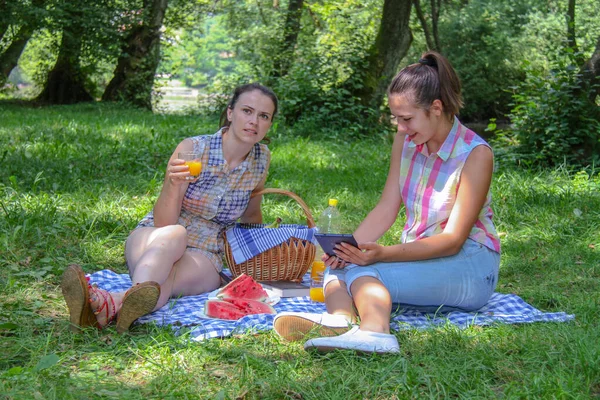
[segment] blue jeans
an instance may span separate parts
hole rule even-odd
[[[428,311],[448,311],[456,309],[471,311],[476,310],[485,305],[493,293],[497,284],[500,258],[500,254],[468,238],[461,250],[456,255],[412,262],[381,262],[366,266],[350,265],[340,270],[325,270],[324,286],[335,279],[346,282],[349,294],[352,284],[355,280],[366,276],[378,279],[388,289],[393,303],[411,306]]]

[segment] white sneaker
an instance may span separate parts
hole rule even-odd
[[[345,349],[368,353],[399,353],[400,349],[397,339],[394,335],[360,330],[357,325],[348,332],[339,336],[333,337],[322,337],[308,340],[304,345],[305,350],[316,350],[320,352],[325,352],[332,351],[336,349]]]
[[[352,325],[345,316],[326,313],[319,314],[315,313],[297,312],[281,312],[275,316],[273,323],[274,329],[279,336],[289,341],[301,340],[309,333],[313,331],[319,335],[327,337],[339,335],[349,331],[352,327]]]

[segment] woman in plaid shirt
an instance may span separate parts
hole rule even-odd
[[[435,52],[426,52],[417,63],[408,66],[397,74],[388,89],[389,106],[398,128],[392,148],[391,163],[386,183],[379,202],[354,232],[359,248],[346,244],[339,245],[335,256],[326,260],[325,295],[328,314],[288,313],[278,315],[273,323],[276,331],[285,338],[302,337],[302,333],[318,327],[325,337],[308,340],[304,348],[325,351],[338,348],[380,353],[399,352],[398,340],[390,332],[390,315],[393,303],[415,306],[433,311],[459,309],[473,312],[486,304],[496,288],[500,258],[500,242],[492,220],[490,186],[493,169],[493,156],[491,148],[484,140],[461,124],[456,116],[462,104],[460,81],[447,59]],[[406,219],[400,243],[388,247],[375,243],[394,223],[403,203],[406,210]],[[356,324],[358,314],[360,326]]]
[[[62,288],[69,310],[73,328],[92,326],[103,327],[116,318],[118,332],[125,332],[134,320],[165,305],[169,298],[207,293],[219,287],[222,264],[222,245],[221,233],[239,219],[246,223],[262,223],[261,195],[250,199],[251,194],[264,188],[270,160],[270,152],[265,144],[261,144],[270,128],[278,107],[277,97],[270,89],[258,84],[249,84],[237,87],[221,117],[221,128],[216,134],[191,137],[179,143],[169,160],[162,189],[153,209],[130,234],[125,245],[125,255],[133,285],[127,292],[110,293],[100,288],[89,286],[82,268],[73,264],[63,273]],[[200,152],[203,169],[199,177],[191,181],[189,168],[177,154],[188,151]]]

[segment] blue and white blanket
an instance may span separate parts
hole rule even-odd
[[[267,250],[284,242],[293,237],[303,240],[311,241],[313,244],[318,245],[314,237],[315,228],[309,228],[303,225],[287,224],[281,224],[278,229],[264,228],[266,224],[238,224],[226,231],[227,240],[231,248],[231,252],[236,264],[241,263]]]
[[[464,328],[473,325],[485,326],[500,323],[511,324],[541,322],[563,322],[572,320],[576,316],[564,312],[546,313],[536,309],[514,294],[494,293],[486,306],[475,312],[465,312],[457,311],[433,314],[407,308],[393,314],[391,328],[395,330],[414,328],[424,329],[444,325],[448,323]],[[230,321],[207,318],[203,313],[204,303],[208,297],[208,293],[197,296],[190,296],[171,300],[160,309],[137,320],[136,323],[155,323],[159,325],[170,325],[178,334],[182,327],[187,327],[191,340],[201,340],[209,338],[225,337],[239,333],[265,331],[272,329],[274,315],[263,314],[246,316],[236,321]],[[128,274],[117,274],[109,270],[103,270],[90,275],[90,283],[96,283],[101,288],[111,291],[127,290],[132,284]],[[273,306],[278,312],[287,311],[322,313],[326,311],[323,303],[312,302],[308,297],[296,297],[292,298],[283,298]],[[308,280],[309,274],[304,279]]]

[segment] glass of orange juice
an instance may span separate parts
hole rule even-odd
[[[178,152],[178,158],[184,160],[186,165],[189,167],[190,176],[185,179],[192,181],[198,178],[202,169],[201,156],[198,152],[189,151],[191,152]]]
[[[315,302],[324,302],[324,295],[323,284],[324,272],[326,268],[324,262],[320,260],[314,260],[312,265],[310,290],[309,295],[311,300]]]

